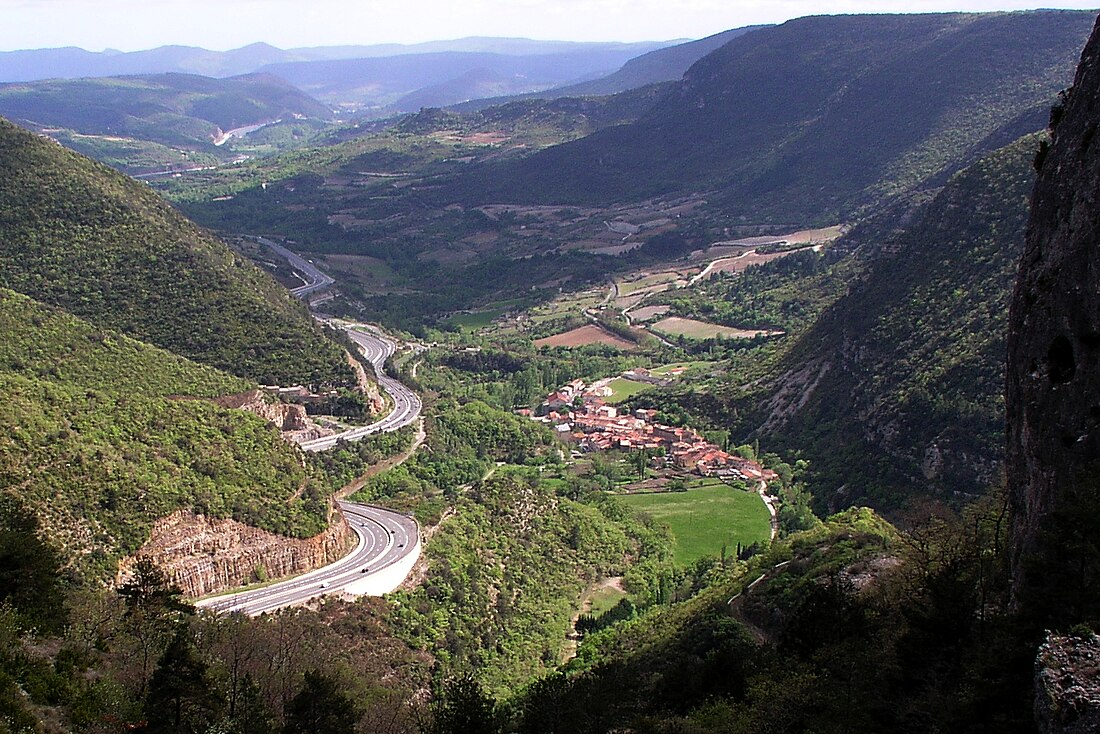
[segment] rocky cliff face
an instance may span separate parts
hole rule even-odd
[[[1088,734],[1100,731],[1100,637],[1094,634],[1083,636],[1048,635],[1038,653],[1035,674],[1035,718],[1038,730],[1044,734]]]
[[[125,577],[137,557],[150,557],[190,597],[194,598],[261,580],[278,578],[308,571],[336,560],[344,555],[355,541],[354,533],[337,509],[326,531],[312,538],[298,539],[273,534],[236,521],[215,519],[180,511],[158,520],[154,526],[150,539],[136,555],[121,564],[120,577]]]
[[[331,435],[334,431],[317,425],[309,417],[302,405],[268,401],[261,390],[252,390],[246,392],[219,398],[215,401],[223,407],[243,410],[253,413],[266,420],[276,427],[286,439],[298,443]]]
[[[1100,524],[1100,246],[1100,34],[1096,29],[1084,50],[1073,88],[1066,94],[1065,105],[1052,114],[1053,142],[1036,160],[1040,170],[1033,196],[1025,249],[1011,308],[1007,360],[1007,473],[1012,514],[1014,595],[1018,608],[1044,625],[1066,624],[1095,616],[1100,607],[1100,548],[1096,546]]]

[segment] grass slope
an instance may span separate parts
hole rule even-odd
[[[115,329],[209,365],[262,382],[346,383],[351,376],[338,348],[322,336],[304,308],[270,278],[178,214],[144,186],[0,120],[0,166],[6,173],[0,180],[0,284],[60,307],[101,326]]]
[[[621,499],[631,509],[643,511],[655,519],[668,525],[675,540],[674,556],[677,563],[686,566],[705,556],[718,556],[724,548],[731,557],[735,553],[737,545],[748,546],[755,542],[766,542],[770,536],[770,524],[767,510],[757,494],[732,488],[720,482],[690,489],[686,492],[671,492],[628,495]]]

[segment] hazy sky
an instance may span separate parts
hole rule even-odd
[[[97,51],[110,47],[129,51],[169,44],[195,45],[222,51],[262,40],[280,47],[396,42],[405,43],[479,35],[574,40],[659,40],[700,37],[743,25],[780,22],[799,16],[828,13],[931,12],[954,10],[1009,10],[1036,7],[1037,2],[1022,0],[0,0],[0,50],[71,46]],[[1099,3],[1054,1],[1037,3],[1040,7],[1093,8]]]

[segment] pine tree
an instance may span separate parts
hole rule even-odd
[[[208,666],[199,656],[192,642],[187,628],[181,626],[164,652],[150,680],[145,709],[148,720],[148,731],[180,733],[205,732],[217,717],[223,703],[213,690],[208,674]]]
[[[340,688],[337,680],[316,670],[306,672],[302,690],[287,704],[284,734],[345,734],[352,731],[358,719],[358,713],[354,704]]]

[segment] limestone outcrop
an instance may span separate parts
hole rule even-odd
[[[1035,675],[1035,718],[1038,730],[1044,734],[1090,734],[1100,730],[1100,638],[1096,634],[1063,636],[1048,635],[1037,655]]]
[[[298,404],[269,401],[263,392],[259,389],[217,398],[215,402],[223,407],[248,411],[273,424],[287,439],[298,443],[331,435],[336,431],[319,426],[310,419],[304,407]]]
[[[138,557],[149,557],[189,596],[195,598],[262,580],[278,578],[308,571],[334,561],[346,554],[355,541],[355,535],[337,509],[331,517],[328,529],[315,537],[303,539],[290,538],[258,529],[230,519],[217,519],[182,511],[178,511],[157,521],[148,540],[137,554],[121,563],[119,577],[124,579]]]

